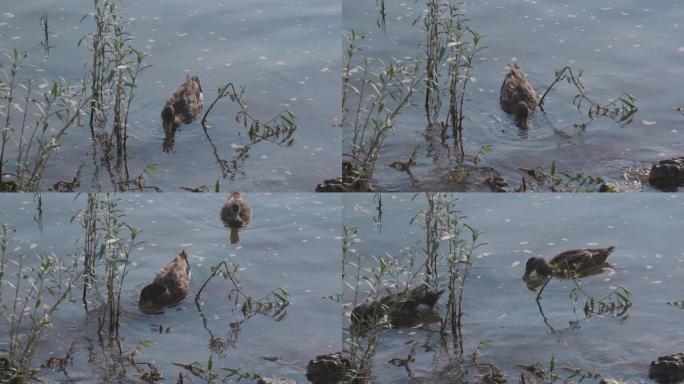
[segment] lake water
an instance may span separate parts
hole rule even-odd
[[[222,181],[225,189],[260,191],[293,191],[312,190],[324,179],[339,175],[339,161],[340,143],[339,128],[335,127],[339,114],[340,2],[305,0],[285,3],[278,1],[211,1],[199,3],[177,0],[127,1],[120,5],[122,16],[131,21],[128,31],[132,33],[131,45],[150,54],[145,63],[153,66],[142,72],[130,115],[128,147],[130,173],[135,177],[149,164],[158,165],[148,183],[167,191],[178,191],[180,187],[213,186],[222,176],[213,150],[198,121],[183,126],[176,136],[174,153],[162,152],[164,133],[159,116],[166,100],[185,79],[185,71],[198,75],[204,88],[205,110],[217,94],[216,88],[228,82],[246,87],[246,101],[252,113],[265,122],[286,107],[297,115],[299,128],[296,132],[294,145],[287,149],[264,141],[252,147],[236,178]],[[39,79],[54,79],[60,76],[68,80],[77,80],[87,73],[90,54],[86,48],[77,46],[78,40],[95,29],[91,18],[80,21],[85,14],[92,11],[92,2],[64,4],[58,1],[8,1],[0,14],[0,47],[27,50],[32,67],[25,69],[23,75]],[[86,118],[85,126],[69,130],[60,150],[44,177],[41,189],[46,189],[56,181],[71,178],[80,164],[84,166],[80,189],[85,191],[114,189],[106,172],[92,152]],[[230,161],[237,153],[234,147],[249,144],[245,128],[233,119],[238,109],[226,99],[221,101],[211,113],[209,134],[221,159]],[[50,50],[47,56],[41,47],[43,33],[39,20],[44,13],[48,17]]]
[[[484,145],[492,145],[493,153],[485,154],[483,164],[496,168],[516,187],[520,182],[520,168],[550,167],[554,159],[561,169],[572,173],[580,171],[621,183],[624,189],[639,189],[637,171],[650,169],[651,165],[659,160],[682,154],[684,142],[684,116],[673,109],[682,105],[681,94],[684,52],[682,41],[676,37],[682,35],[684,8],[678,1],[568,1],[540,1],[516,0],[469,2],[459,3],[468,25],[485,36],[481,44],[487,47],[476,61],[465,107],[464,135],[467,154],[472,156]],[[394,132],[387,137],[376,167],[376,188],[387,191],[452,191],[475,190],[479,187],[449,181],[449,172],[455,165],[433,135],[427,132],[423,106],[424,94],[419,93],[412,108],[405,109],[397,119]],[[606,118],[590,121],[583,132],[572,125],[588,122],[585,108],[580,114],[571,103],[576,91],[567,84],[559,83],[545,100],[545,113],[537,112],[531,121],[532,127],[528,132],[521,131],[499,107],[499,91],[506,72],[506,64],[518,60],[540,96],[554,79],[554,71],[568,64],[585,71],[583,77],[588,94],[605,103],[627,91],[636,96],[639,110],[632,124],[622,125]],[[386,30],[379,28],[379,10],[374,0],[348,0],[343,8],[343,29],[367,34],[360,57],[364,55],[386,59],[393,57],[406,61],[424,55],[424,34],[419,23],[412,25],[426,6],[424,1],[385,2]],[[411,168],[413,178],[388,166],[394,161],[407,160],[414,147],[422,143],[416,165]],[[445,116],[446,106],[442,107],[441,119]],[[647,182],[643,189],[652,191]]]
[[[628,194],[619,197],[537,194],[517,196],[462,194],[452,196],[468,224],[483,232],[479,240],[487,244],[475,251],[470,278],[464,292],[463,336],[467,354],[482,341],[491,340],[491,347],[482,352],[481,363],[493,363],[507,375],[509,381],[517,382],[521,372],[515,365],[540,363],[547,366],[553,356],[557,366],[577,367],[609,377],[637,382],[649,382],[647,373],[650,362],[659,356],[681,351],[684,332],[681,327],[682,309],[666,303],[682,299],[684,284],[684,242],[681,238],[683,199],[680,195]],[[579,328],[552,333],[544,323],[535,301],[536,294],[528,290],[522,279],[526,260],[531,256],[544,256],[548,259],[561,251],[575,248],[606,247],[612,245],[617,247],[608,260],[611,266],[601,274],[581,279],[584,288],[594,296],[601,297],[609,293],[611,289],[622,285],[631,291],[633,304],[626,319],[619,320],[611,316],[596,316],[579,322]],[[382,198],[384,213],[379,227],[373,219],[376,205],[371,195],[345,195],[344,223],[358,228],[360,241],[353,247],[362,255],[389,255],[399,257],[426,237],[421,229],[409,221],[426,205],[424,195],[385,193]],[[383,333],[375,360],[374,383],[447,383],[432,376],[446,368],[435,365],[435,353],[418,348],[416,362],[409,365],[414,377],[410,381],[405,369],[388,363],[393,357],[405,358],[409,353],[408,341],[425,342],[438,350],[439,334],[437,324],[416,329],[393,329]],[[583,318],[583,299],[574,305],[568,297],[573,281],[553,279],[544,290],[541,303],[550,325],[559,331],[569,327],[569,323]],[[436,306],[444,314],[446,294]]]
[[[224,197],[218,194],[201,196],[176,193],[159,195],[120,195],[119,207],[126,213],[125,222],[143,231],[138,240],[146,241],[131,254],[132,265],[126,278],[120,340],[128,352],[144,339],[151,343],[137,358],[137,362],[152,361],[168,381],[175,382],[179,372],[188,373],[171,363],[188,364],[197,361],[205,367],[211,354],[215,371],[222,372],[219,368],[238,368],[268,376],[279,376],[303,382],[308,361],[317,355],[341,350],[341,327],[340,304],[327,297],[336,295],[340,289],[340,197],[333,195],[298,194],[246,194],[254,213],[250,225],[240,231],[240,242],[231,246],[228,233],[218,217]],[[16,227],[11,253],[50,254],[65,257],[82,248],[83,231],[77,222],[70,222],[72,216],[85,207],[85,195],[43,195],[44,214],[42,234],[34,221],[35,204],[29,195],[6,195],[0,202],[0,222]],[[41,343],[34,364],[38,365],[51,356],[63,357],[71,342],[75,343],[72,365],[66,366],[70,377],[79,382],[100,382],[102,357],[98,352],[95,319],[87,323],[79,295],[59,309],[52,328]],[[225,342],[230,330],[229,324],[243,317],[227,297],[230,284],[219,277],[211,281],[202,293],[203,311],[208,320],[206,330],[193,300],[201,285],[210,275],[211,267],[223,260],[240,265],[239,279],[246,293],[258,299],[281,286],[289,293],[290,304],[284,320],[276,321],[269,317],[258,315],[246,321],[242,326],[234,346],[226,346],[223,352],[209,352],[210,331]],[[157,272],[182,248],[189,254],[193,279],[190,293],[184,302],[160,315],[145,315],[140,312],[137,305],[140,289],[151,281]],[[35,377],[64,381],[64,374],[45,369]],[[7,332],[5,316],[0,321],[0,334]],[[133,380],[135,371],[129,367],[129,379]],[[159,324],[170,332],[158,333]],[[6,346],[4,338],[0,338],[0,350]],[[264,357],[277,357],[277,361],[265,361]]]

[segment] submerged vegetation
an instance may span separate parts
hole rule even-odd
[[[60,76],[54,76],[54,80],[34,79],[25,68],[30,67],[28,53],[15,49],[3,49],[0,61],[0,180],[0,192],[47,190],[43,181],[56,153],[62,151],[72,151],[72,147],[64,147],[64,136],[73,131],[78,137],[83,131],[77,129],[87,126],[90,132],[88,153],[90,157],[73,166],[74,178],[55,182],[51,189],[55,191],[69,192],[81,187],[98,190],[130,191],[162,190],[150,181],[158,165],[153,163],[134,165],[141,170],[130,170],[129,161],[140,156],[128,153],[131,123],[136,120],[136,97],[139,92],[140,77],[152,66],[146,62],[151,52],[136,47],[134,37],[130,30],[131,19],[126,15],[118,0],[95,0],[91,11],[81,18],[81,24],[93,31],[84,35],[78,42],[78,46],[87,49],[89,60],[84,66],[87,72],[78,80],[67,80]],[[250,112],[244,96],[245,88],[236,91],[233,83],[219,87],[218,96],[208,109],[202,121],[209,144],[215,156],[222,178],[231,181],[244,174],[243,168],[250,148],[263,141],[284,147],[292,146],[298,121],[290,110],[285,110],[266,122]],[[218,148],[211,139],[205,125],[207,116],[217,102],[227,96],[240,107],[234,122],[244,127],[249,144],[238,144],[232,149],[236,153],[232,160],[223,160]],[[48,55],[51,47],[49,40],[51,34],[48,14],[43,14],[39,20],[43,35],[42,48]],[[92,175],[92,184],[81,186],[80,177]],[[104,170],[108,178],[100,179],[100,170]]]
[[[534,383],[577,383],[603,379],[602,375],[616,369],[599,373],[557,362],[558,357],[565,359],[574,352],[555,351],[555,345],[584,346],[588,337],[586,328],[605,327],[593,332],[610,332],[610,319],[624,327],[635,314],[633,292],[619,283],[608,282],[615,272],[610,264],[604,263],[590,269],[536,276],[534,285],[529,280],[510,277],[505,260],[494,263],[487,257],[492,253],[483,251],[485,234],[472,226],[458,208],[473,201],[461,201],[454,195],[438,193],[420,193],[388,205],[382,203],[382,194],[352,200],[359,220],[352,220],[358,227],[345,226],[342,241],[343,267],[342,271],[345,320],[344,352],[349,362],[347,383],[364,383],[388,380],[396,382]],[[392,210],[408,220],[407,225],[397,224]],[[522,302],[512,303],[510,295],[523,295]],[[389,230],[380,226],[388,220],[393,221]],[[498,251],[520,252],[500,245]],[[546,362],[528,364],[529,359],[541,359]],[[599,351],[611,343],[598,342]],[[639,375],[632,370],[627,374],[618,369],[620,375]],[[405,209],[417,205],[417,214]],[[604,278],[584,279],[602,273]],[[566,316],[565,327],[556,325]],[[536,322],[537,309],[543,321]],[[525,295],[525,283],[532,292]],[[487,212],[496,211],[499,207],[494,205]],[[484,216],[484,207],[475,202]],[[516,268],[519,264],[516,260],[511,267]],[[679,307],[679,302],[667,303]],[[551,317],[545,314],[551,307]],[[505,319],[512,313],[515,319]],[[523,222],[531,218],[525,214]]]
[[[420,11],[410,28],[419,27],[422,33],[414,53],[403,53],[388,57],[376,57],[364,34],[354,30],[344,31],[344,55],[342,108],[345,127],[342,169],[344,189],[348,191],[374,191],[380,168],[384,182],[390,169],[405,172],[411,190],[428,190],[427,182],[440,183],[439,189],[473,191],[520,192],[542,190],[575,192],[586,191],[614,191],[641,189],[641,181],[634,187],[619,187],[620,181],[605,181],[605,176],[588,174],[582,170],[550,174],[540,165],[534,168],[531,180],[523,177],[520,184],[509,186],[508,176],[517,169],[516,164],[487,164],[478,148],[487,148],[489,153],[497,149],[497,143],[484,141],[468,134],[468,124],[476,123],[478,116],[468,116],[468,103],[490,93],[477,93],[471,90],[478,64],[490,59],[481,55],[486,48],[484,35],[469,25],[467,5],[448,0],[427,0],[417,3]],[[567,65],[555,71],[553,80],[541,95],[538,107],[544,118],[549,118],[544,108],[556,84],[566,82],[578,92],[570,101],[580,113],[585,111],[590,120],[606,117],[623,126],[633,122],[638,111],[637,98],[626,90],[617,98],[602,102],[590,94],[582,77],[583,71]],[[399,155],[402,159],[390,158],[385,146],[386,139],[398,128],[407,125],[400,117],[411,114],[410,124],[415,125],[415,114],[422,114],[426,120],[425,128],[414,127],[411,142],[414,151]],[[380,27],[384,32],[387,10],[384,2],[375,2]],[[573,137],[554,126],[535,127],[535,130],[552,130],[562,141]],[[388,90],[392,73],[405,73],[396,86]],[[578,136],[585,133],[588,121],[572,124]],[[424,137],[426,143],[413,143],[413,136]],[[528,130],[519,128],[518,136],[528,138]],[[494,127],[496,131],[506,132],[507,128]],[[432,168],[427,174],[416,169]],[[384,185],[376,189],[397,188]],[[502,123],[496,116],[493,124]]]
[[[371,184],[378,156],[386,137],[393,129],[396,118],[402,110],[410,105],[418,86],[423,81],[418,62],[408,65],[395,59],[388,63],[370,58],[364,58],[358,63],[354,61],[354,56],[359,50],[358,45],[364,36],[352,31],[344,34],[347,40],[345,52],[347,65],[343,77],[343,106],[344,120],[351,124],[352,134],[352,145],[347,162],[348,166],[343,166],[343,181],[352,191],[368,191],[372,189]],[[359,77],[359,84],[351,79],[352,74]]]
[[[83,238],[75,243],[74,253],[69,255],[46,254],[34,252],[34,247],[24,247],[14,228],[4,223],[0,229],[0,328],[8,337],[0,347],[0,381],[10,383],[26,383],[41,380],[48,370],[62,372],[67,382],[81,375],[72,371],[76,344],[87,343],[87,360],[94,365],[95,376],[105,382],[131,381],[153,383],[161,380],[165,377],[153,361],[141,359],[152,346],[149,340],[133,340],[127,330],[132,319],[125,308],[125,292],[132,283],[126,279],[133,266],[142,260],[136,250],[143,249],[142,231],[129,224],[120,199],[113,194],[88,194],[80,198],[86,206],[72,217],[72,221],[83,228]],[[235,368],[221,368],[219,377],[211,360],[224,355],[226,346],[234,347],[238,336],[249,320],[257,316],[266,316],[278,322],[286,318],[289,301],[288,291],[278,287],[262,298],[251,296],[240,282],[240,266],[223,261],[211,268],[211,274],[197,292],[195,299],[198,315],[212,339],[208,367],[198,363],[180,364],[179,382],[192,382],[189,376],[199,376],[211,382],[230,382],[241,379],[261,379],[260,374]],[[209,282],[220,276],[230,282],[231,288],[225,290],[225,299],[232,303],[234,320],[223,324],[229,331],[226,339],[214,336],[218,332],[210,327],[201,296]],[[73,318],[78,316],[79,306],[73,307],[77,302],[83,310],[82,329],[62,342],[71,343],[64,357],[50,351],[48,360],[36,363],[36,358],[45,359],[45,351],[40,349],[45,340],[54,338],[59,329],[53,329],[60,313],[67,313]],[[165,327],[160,324],[158,332],[163,333]]]
[[[458,368],[447,375],[454,378],[464,378],[474,374],[479,377],[503,377],[494,365],[478,363],[480,356],[477,348],[470,353],[466,352],[463,339],[462,324],[464,294],[472,264],[473,252],[482,244],[479,239],[480,232],[465,223],[452,198],[445,194],[426,194],[427,208],[417,214],[411,222],[419,227],[425,236],[425,240],[408,249],[404,255],[397,257],[387,254],[378,256],[361,254],[354,245],[362,242],[357,229],[344,227],[343,248],[343,275],[345,306],[349,314],[346,331],[345,350],[350,363],[347,381],[355,383],[367,383],[372,381],[377,350],[383,343],[383,334],[390,329],[400,327],[428,327],[430,323],[438,323],[440,339],[435,346],[423,347],[427,351],[432,351],[449,366],[453,361]],[[420,341],[415,340],[405,343],[409,348],[406,357],[391,360],[391,365],[404,368],[411,378],[410,364],[415,358]],[[447,297],[444,312],[433,309],[434,303],[442,294]]]

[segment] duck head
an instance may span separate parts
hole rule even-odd
[[[527,105],[524,101],[519,101],[516,106],[515,113],[516,120],[516,124],[522,129],[529,129],[529,124],[528,120],[529,118],[529,110]]]
[[[534,271],[540,276],[548,276],[552,274],[552,270],[551,266],[547,263],[545,259],[541,257],[530,257],[527,262],[525,271],[523,279],[527,279]]]

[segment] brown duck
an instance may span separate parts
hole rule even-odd
[[[226,199],[220,213],[220,216],[224,226],[231,228],[242,228],[249,224],[251,219],[252,211],[243,194],[238,192],[232,192]]]
[[[167,101],[162,111],[161,116],[165,133],[164,149],[167,153],[172,149],[176,130],[183,123],[187,124],[196,119],[203,109],[203,96],[201,83],[199,77],[188,74],[184,83],[180,85]]]
[[[582,275],[587,274],[593,270],[604,265],[608,256],[614,251],[615,247],[611,246],[607,248],[579,249],[569,250],[561,253],[552,258],[550,262],[541,257],[532,257],[527,261],[525,273],[522,279],[527,279],[534,271],[539,276],[547,277],[552,275],[564,277],[576,274]]]
[[[145,287],[140,293],[139,306],[142,312],[152,312],[161,310],[163,307],[175,305],[181,302],[187,295],[190,289],[191,275],[187,253],[183,250],[175,256],[173,260],[162,269],[156,276],[153,282]]]
[[[502,109],[507,113],[515,116],[516,124],[521,128],[526,130],[529,126],[528,119],[532,116],[539,103],[539,98],[532,85],[527,78],[519,65],[516,63],[511,66],[509,65],[510,70],[507,74],[502,85],[500,92],[500,104]]]
[[[434,291],[426,286],[421,286],[402,292],[389,294],[375,301],[362,303],[354,308],[351,315],[352,323],[368,326],[372,326],[372,322],[377,320],[382,316],[387,315],[391,324],[396,327],[409,326],[420,322],[421,318],[434,310],[434,307],[445,290]]]

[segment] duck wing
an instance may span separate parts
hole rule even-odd
[[[176,297],[180,300],[185,297],[190,287],[190,281],[189,268],[187,262],[178,256],[173,260],[158,273],[155,279],[155,282],[164,286],[172,297]]]
[[[550,262],[550,264],[558,266],[564,269],[579,270],[592,268],[603,264],[615,247],[611,247],[605,248],[576,249],[563,252],[555,256]]]

